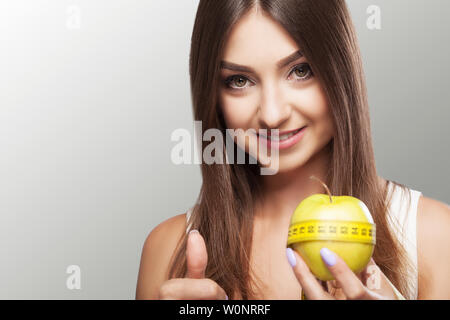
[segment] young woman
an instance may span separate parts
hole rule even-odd
[[[219,128],[225,137],[227,129],[280,129],[278,172],[274,175],[260,175],[261,160],[257,154],[258,164],[201,164],[203,183],[197,204],[186,213],[168,219],[153,229],[144,243],[136,293],[136,299],[300,299],[303,291],[308,299],[450,299],[449,255],[450,207],[444,203],[422,196],[420,192],[377,175],[372,145],[368,104],[362,64],[354,28],[344,0],[260,0],[208,1],[200,0],[193,32],[190,62],[191,85],[195,120],[201,120],[203,133],[210,128]],[[367,269],[356,276],[335,253],[325,249],[321,250],[322,258],[337,281],[318,282],[299,255],[285,247],[291,215],[298,204],[309,195],[324,192],[322,185],[310,179],[311,174],[325,182],[333,195],[351,195],[363,201],[371,211],[376,227],[376,244],[370,265],[379,270],[380,286],[369,288]],[[249,143],[241,143],[240,147],[249,152]],[[254,139],[264,139],[258,134]]]

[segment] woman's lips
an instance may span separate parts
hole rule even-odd
[[[307,126],[305,126],[300,129],[296,129],[288,131],[280,131],[278,135],[272,135],[269,130],[267,136],[261,135],[258,134],[258,139],[261,139],[261,142],[267,145],[268,148],[274,147],[280,149],[278,150],[286,149],[296,144],[303,136],[305,130]],[[268,138],[272,136],[272,139]]]

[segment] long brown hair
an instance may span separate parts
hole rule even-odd
[[[387,185],[381,186],[377,175],[372,144],[368,103],[363,69],[356,35],[345,0],[226,0],[220,1],[200,0],[192,34],[190,58],[190,78],[194,119],[202,122],[202,133],[211,128],[219,128],[226,140],[225,125],[218,101],[220,62],[227,37],[232,27],[243,15],[256,6],[274,19],[286,29],[299,46],[322,85],[326,94],[336,129],[335,136],[326,147],[329,151],[330,161],[326,182],[333,195],[351,195],[363,201],[371,212],[377,227],[377,243],[374,251],[373,258],[382,271],[405,297],[412,298],[413,294],[409,285],[408,271],[412,266],[404,249],[388,227],[388,205]],[[239,295],[244,299],[252,299],[257,295],[255,278],[250,269],[250,259],[252,243],[254,203],[261,195],[257,165],[243,164],[203,164],[201,166],[203,181],[198,201],[188,222],[204,236],[208,254],[206,276],[217,282],[233,300]],[[186,260],[185,253],[187,236],[181,239],[171,263],[169,278],[184,277],[186,270]],[[405,189],[403,185],[392,182]]]

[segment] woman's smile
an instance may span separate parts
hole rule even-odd
[[[289,148],[293,146],[300,141],[303,136],[306,129],[306,126],[297,129],[286,131],[280,131],[276,130],[272,134],[271,130],[267,132],[267,135],[261,134],[257,134],[258,139],[258,143],[262,143],[266,144],[268,148],[276,148],[282,150]]]

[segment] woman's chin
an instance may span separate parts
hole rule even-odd
[[[271,172],[270,176],[271,175],[282,173],[290,172],[295,170],[302,166],[305,162],[301,156],[292,154],[292,155],[287,156],[280,155],[279,157],[270,159],[271,160],[264,158],[260,158],[258,161],[261,167],[267,170],[262,172]]]
[[[303,163],[301,160],[300,162],[298,158],[297,159],[289,161],[284,161],[280,160],[278,171],[280,173],[284,173],[293,171],[296,169],[297,169],[303,165]]]

